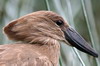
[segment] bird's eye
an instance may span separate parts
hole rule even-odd
[[[59,20],[55,22],[57,23],[56,24],[59,26],[61,26],[63,23],[63,21]]]

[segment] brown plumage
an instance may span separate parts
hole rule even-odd
[[[64,42],[72,46],[74,46],[78,49],[91,55],[97,57],[97,53],[89,46],[88,45],[86,46],[87,41],[86,43],[85,41],[81,36],[81,39],[79,34],[75,31],[67,24],[62,17],[51,11],[39,11],[32,13],[15,20],[11,22],[11,23],[4,27],[4,31],[6,35],[7,35],[9,39],[17,41],[21,41],[21,43],[15,44],[4,45],[0,45],[0,66],[57,66],[58,64],[59,57],[60,53],[60,42]],[[79,40],[76,39],[77,35],[79,39],[80,37],[80,42]],[[80,44],[80,43],[81,40],[83,43],[84,44]],[[79,43],[74,42],[77,41],[79,42]],[[72,39],[73,38],[75,39]]]

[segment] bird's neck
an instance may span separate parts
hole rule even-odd
[[[41,41],[45,43],[42,45],[37,45],[38,49],[40,52],[38,52],[45,56],[49,59],[50,59],[50,61],[55,65],[53,66],[57,66],[57,65],[59,61],[60,50],[60,46],[59,41],[52,39],[46,39],[43,41]]]

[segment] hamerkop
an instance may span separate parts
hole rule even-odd
[[[80,36],[78,32],[77,32],[70,26],[68,24],[61,16],[51,11],[36,11],[38,12],[31,13],[13,21],[6,26],[4,28],[4,32],[8,37],[9,39],[17,41],[20,41],[20,43],[8,44],[4,45],[0,45],[0,66],[58,66],[58,62],[60,53],[60,43],[63,42],[64,42],[69,45],[73,47],[75,47],[81,51],[82,51],[91,55],[95,57],[98,57],[98,55],[86,41]]]

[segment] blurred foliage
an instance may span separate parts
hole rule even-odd
[[[2,29],[4,25],[8,24],[10,21],[20,17],[21,16],[22,16],[29,13],[40,10],[48,10],[48,8],[52,11],[53,11],[59,14],[63,17],[64,17],[64,19],[68,21],[70,25],[74,28],[89,42],[95,49],[98,53],[100,56],[100,21],[99,23],[100,19],[100,3],[99,5],[100,1],[98,0],[0,0],[0,44],[5,44],[10,43],[13,41],[9,41],[5,35],[3,35]],[[61,47],[61,51],[60,64],[63,66],[100,66],[100,57],[97,59],[94,58],[82,52],[78,51],[77,50],[70,47],[64,44],[62,44]]]

